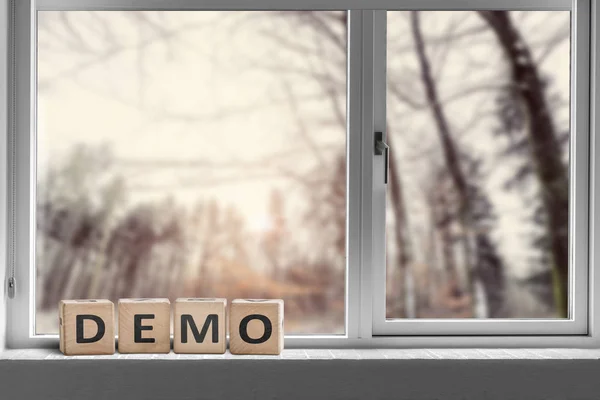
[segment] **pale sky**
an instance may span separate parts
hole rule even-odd
[[[39,63],[40,80],[48,79],[49,85],[39,96],[39,167],[41,174],[47,162],[61,157],[79,142],[92,146],[109,144],[116,158],[143,161],[178,160],[205,163],[203,168],[176,168],[134,169],[125,174],[128,186],[135,189],[130,196],[133,202],[173,195],[178,202],[193,203],[202,198],[217,197],[222,203],[234,203],[246,216],[251,227],[260,228],[264,223],[271,189],[276,187],[285,191],[291,207],[302,200],[296,186],[272,169],[246,166],[261,161],[275,162],[298,174],[315,165],[315,158],[299,133],[299,128],[284,91],[281,77],[254,65],[258,63],[305,68],[308,64],[306,57],[283,51],[262,31],[268,29],[270,16],[247,15],[244,19],[240,12],[234,17],[218,12],[169,12],[167,26],[184,30],[191,26],[200,27],[182,32],[169,51],[161,41],[144,48],[143,54],[133,50],[123,52],[106,62],[94,63],[83,71],[57,79],[51,78],[75,65],[85,65],[90,56],[75,52],[58,53],[49,46],[45,52],[40,32]],[[345,145],[344,131],[339,127],[329,127],[307,119],[306,124],[312,141],[327,154],[333,149],[343,150]],[[134,43],[150,34],[119,13],[100,13],[118,35],[121,43]],[[299,99],[300,114],[330,117],[326,100],[304,101]],[[315,96],[320,90],[313,80],[306,79],[289,79],[294,96]],[[98,37],[88,26],[90,14],[71,12],[70,17],[84,39]],[[39,13],[60,28],[55,15]],[[240,178],[246,174],[257,177],[246,182]],[[289,26],[287,32],[278,30],[283,37],[293,34]],[[233,179],[235,184],[218,183],[224,179]],[[100,51],[96,50],[90,55],[96,58]]]

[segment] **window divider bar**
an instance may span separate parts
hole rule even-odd
[[[600,215],[598,211],[598,198],[600,187],[600,164],[596,158],[600,152],[600,141],[598,137],[600,133],[600,124],[596,114],[600,103],[600,91],[598,87],[600,80],[600,43],[598,39],[600,16],[600,7],[597,1],[591,1],[590,24],[590,85],[591,91],[590,96],[590,173],[589,180],[590,184],[589,223],[589,280],[588,288],[589,292],[588,303],[588,315],[589,321],[588,334],[596,345],[600,344],[599,332],[600,328],[600,309],[598,301],[600,288],[600,274],[597,270],[598,266],[598,249],[596,245],[600,232]]]
[[[361,236],[362,241],[361,245],[360,310],[360,338],[371,338],[373,333],[372,320],[373,278],[372,274],[373,268],[373,192],[374,160],[373,151],[374,129],[373,123],[374,113],[373,101],[374,97],[373,67],[374,11],[365,9],[362,13],[362,85],[362,94],[361,98],[362,102],[361,157]]]
[[[37,9],[45,11],[58,10],[267,10],[271,9],[284,10],[340,10],[345,9],[368,10],[376,9],[405,10],[451,10],[488,9],[537,10],[569,10],[571,6],[570,0],[456,0],[404,0],[400,2],[393,0],[304,0],[301,4],[296,0],[258,0],[250,2],[245,0],[94,0],[37,0]]]
[[[347,16],[348,29],[347,40],[347,147],[347,227],[346,252],[347,256],[346,285],[346,334],[348,338],[359,338],[360,317],[361,257],[361,167],[361,136],[362,106],[361,95],[362,51],[362,10],[349,10]]]
[[[386,168],[384,157],[374,157],[373,162],[374,166],[372,192],[373,200],[372,244],[373,248],[372,263],[372,273],[374,290],[373,295],[372,315],[374,332],[376,332],[378,324],[384,323],[386,315],[386,206],[387,184],[384,180],[385,173],[384,168]],[[390,143],[387,133],[387,112],[386,95],[387,77],[386,73],[387,21],[387,12],[383,10],[376,10],[373,15],[373,39],[372,43],[373,53],[372,65],[373,97],[372,101],[373,107],[373,125],[372,132],[382,132],[383,140]],[[395,157],[394,148],[389,148],[388,157]]]

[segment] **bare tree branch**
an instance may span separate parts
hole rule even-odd
[[[288,102],[295,119],[299,134],[304,142],[311,150],[320,165],[325,165],[325,161],[320,149],[313,140],[302,116],[294,94],[290,84],[285,79],[283,82],[283,87],[286,94]]]

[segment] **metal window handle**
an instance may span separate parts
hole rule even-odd
[[[375,132],[375,145],[374,149],[375,155],[384,155],[384,183],[387,184],[388,182],[388,175],[389,153],[389,147],[387,143],[383,139],[383,132]]]
[[[15,297],[16,291],[16,282],[14,277],[10,277],[8,280],[8,297],[11,298],[11,299]]]

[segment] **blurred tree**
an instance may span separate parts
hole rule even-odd
[[[569,215],[569,189],[567,169],[563,163],[559,135],[555,127],[544,91],[544,82],[532,56],[531,51],[518,29],[506,11],[481,11],[479,13],[495,34],[503,50],[511,72],[511,83],[522,105],[524,117],[527,122],[528,144],[534,170],[541,187],[540,193],[547,217],[548,235],[553,257],[554,290],[558,313],[562,317],[568,317],[569,258],[568,239]]]
[[[269,262],[272,276],[276,280],[283,280],[286,267],[284,258],[286,253],[285,248],[285,242],[289,239],[285,236],[288,234],[286,224],[284,200],[282,192],[274,188],[271,192],[269,207],[269,214],[268,221],[264,221],[266,230],[263,233],[262,244],[263,250]]]
[[[408,218],[406,211],[405,197],[399,163],[394,152],[391,149],[389,157],[389,177],[388,181],[390,204],[394,217],[394,236],[396,243],[396,255],[395,266],[397,271],[396,278],[402,288],[403,300],[403,306],[400,311],[393,316],[396,318],[416,318],[414,285],[411,284],[412,280],[412,272],[410,268],[414,264],[414,259]],[[395,139],[392,135],[393,131],[388,121],[388,135],[387,139],[389,147],[394,150]]]
[[[460,297],[464,295],[464,291],[461,287],[461,283],[456,259],[455,250],[456,235],[453,231],[453,224],[455,224],[457,219],[452,210],[451,198],[449,197],[452,183],[445,168],[437,168],[432,179],[432,183],[428,189],[428,193],[431,223],[434,228],[434,232],[438,233],[441,244],[441,260],[445,273],[446,283],[450,295],[454,297]]]
[[[453,188],[456,193],[458,206],[457,215],[462,230],[464,251],[464,260],[467,270],[467,277],[469,290],[474,299],[474,313],[476,317],[495,317],[491,312],[496,312],[499,308],[490,308],[491,303],[487,302],[485,309],[476,300],[478,289],[483,283],[485,291],[485,295],[488,300],[493,296],[493,304],[502,303],[499,298],[502,292],[502,265],[494,250],[492,258],[490,255],[493,249],[487,233],[477,227],[476,201],[480,203],[483,196],[473,180],[469,181],[469,177],[461,160],[464,156],[460,151],[456,142],[452,136],[450,127],[440,100],[428,57],[420,26],[419,11],[411,11],[411,28],[428,106],[435,122],[441,145],[446,167],[453,183]],[[484,277],[496,277],[501,279],[484,279]]]
[[[99,253],[110,231],[118,205],[126,198],[122,178],[111,171],[112,156],[107,146],[96,148],[80,145],[73,148],[62,163],[49,168],[41,178],[38,187],[39,198],[38,207],[38,235],[44,249],[39,255],[54,254],[54,257],[39,257],[37,261],[45,267],[37,270],[53,279],[42,279],[39,296],[43,307],[51,307],[65,295],[76,298],[89,291],[94,282],[94,273],[89,264],[100,265]]]

